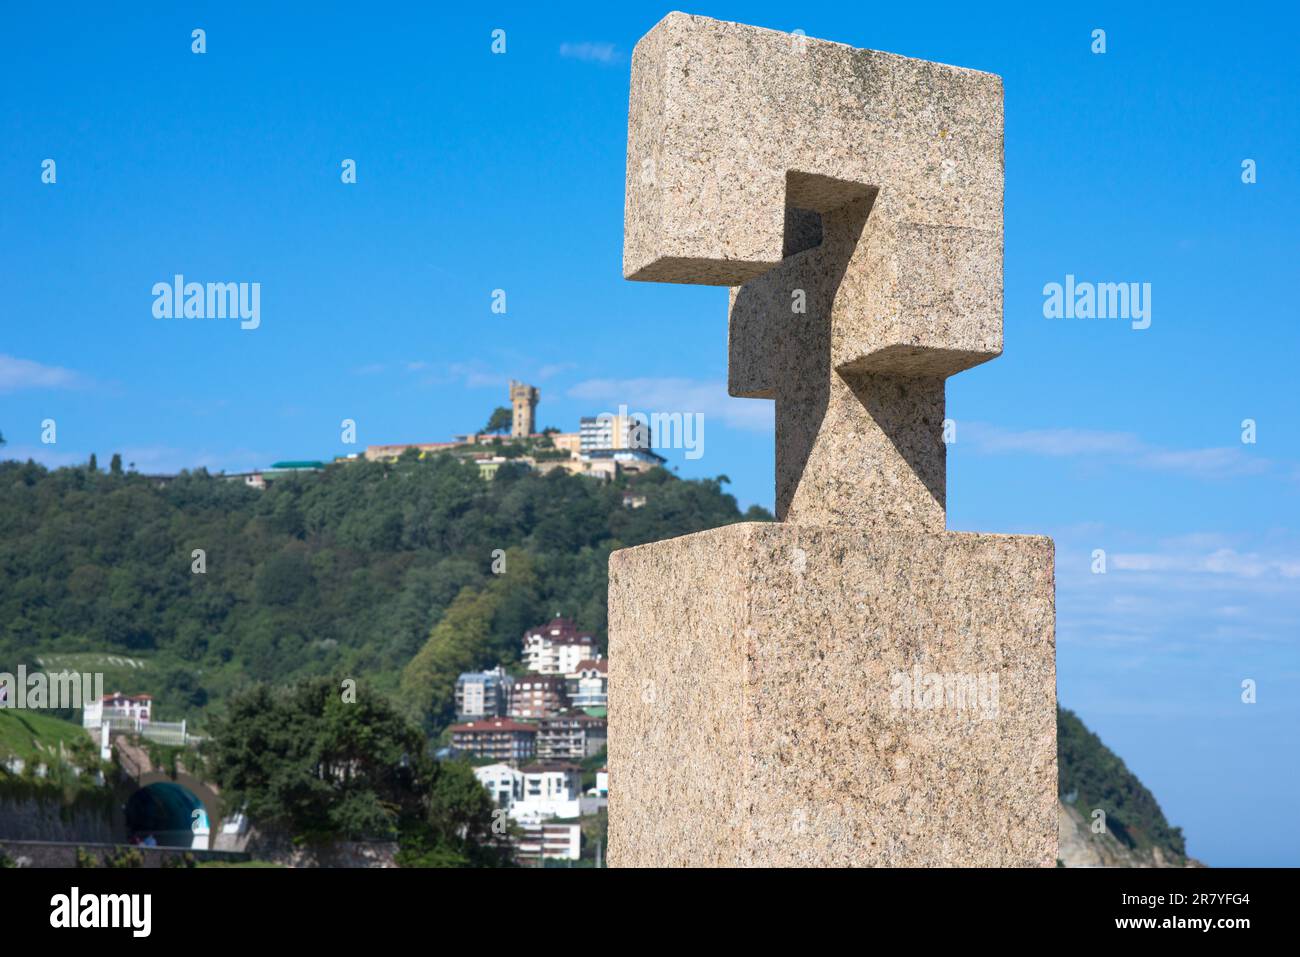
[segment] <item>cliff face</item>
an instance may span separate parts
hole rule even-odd
[[[1130,848],[1108,831],[1099,834],[1092,831],[1089,820],[1076,808],[1061,800],[1058,804],[1058,861],[1064,867],[1126,867],[1151,868],[1204,867],[1202,863],[1194,859],[1173,857],[1159,846],[1144,848]]]
[[[1200,867],[1205,865],[1187,856],[1182,829],[1170,825],[1154,796],[1112,751],[1071,712],[1058,708],[1058,756],[1059,782],[1057,862],[1066,867]]]

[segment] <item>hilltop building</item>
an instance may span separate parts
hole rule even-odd
[[[653,446],[650,424],[633,415],[607,413],[596,416],[585,416],[580,418],[580,452],[587,453],[597,450],[622,449],[649,449]]]
[[[539,390],[531,385],[511,380],[509,385],[512,410],[512,423],[511,434],[512,438],[520,438],[532,436],[534,432],[535,408],[539,398]]]
[[[508,386],[512,414],[510,436],[482,433],[456,435],[451,442],[398,443],[367,446],[363,456],[355,456],[348,460],[395,461],[411,449],[422,457],[447,452],[477,464],[481,477],[490,481],[504,463],[511,462],[544,474],[557,469],[601,480],[615,479],[623,472],[641,472],[664,464],[666,460],[652,450],[651,426],[643,416],[628,414],[622,406],[619,413],[582,417],[577,432],[536,433],[535,411],[540,395],[538,388],[512,379]],[[500,445],[515,445],[510,457],[502,455]],[[315,463],[276,463],[280,465],[308,466]],[[271,478],[277,467],[273,467],[265,478]],[[261,481],[261,476],[248,482]]]

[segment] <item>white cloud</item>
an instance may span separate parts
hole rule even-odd
[[[61,367],[44,365],[36,361],[0,354],[0,393],[16,391],[22,389],[40,389],[73,388],[85,385],[85,380],[78,373]]]
[[[961,435],[961,439],[970,438],[979,450],[990,453],[1022,452],[1052,457],[1106,454],[1132,454],[1143,450],[1143,445],[1138,436],[1128,433],[1071,429],[1051,429],[1015,431],[980,423],[969,423]]]
[[[629,412],[660,413],[702,413],[706,420],[713,419],[727,427],[746,431],[767,432],[772,431],[774,420],[774,404],[770,402],[729,397],[723,382],[672,378],[634,378],[630,379],[593,379],[580,382],[567,391],[567,397],[601,405],[593,413],[617,411],[619,405],[628,405]]]
[[[1170,449],[1149,444],[1133,433],[1063,428],[1015,431],[984,423],[972,422],[959,427],[961,440],[969,440],[977,451],[984,454],[1026,454],[1050,457],[1086,457],[1091,460],[1151,470],[1172,472],[1203,478],[1225,478],[1265,473],[1271,468],[1271,462],[1239,445],[1196,449]]]
[[[1207,553],[1185,551],[1133,553],[1116,553],[1108,559],[1110,567],[1121,571],[1174,573],[1190,575],[1208,575],[1255,579],[1265,577],[1300,578],[1300,558],[1285,556],[1268,556],[1255,552],[1240,552],[1231,548],[1219,548]]]
[[[589,62],[596,62],[604,64],[613,64],[621,61],[622,57],[613,43],[603,42],[562,42],[559,51],[561,57]]]

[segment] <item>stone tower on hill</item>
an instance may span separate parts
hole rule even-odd
[[[510,385],[510,394],[512,406],[512,437],[526,437],[534,433],[535,408],[539,398],[539,389],[527,384],[511,380]]]

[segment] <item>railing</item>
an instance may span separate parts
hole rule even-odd
[[[186,745],[189,739],[186,730],[186,721],[177,722],[151,722],[145,725],[140,731],[142,737],[160,744],[175,745]]]
[[[98,730],[106,726],[111,733],[134,733],[148,740],[167,745],[186,745],[199,740],[197,736],[187,733],[187,721],[173,722],[151,721],[137,715],[131,716],[108,714],[97,720],[88,717],[82,724],[89,729]]]

